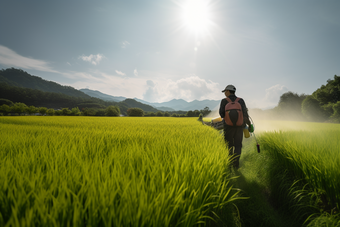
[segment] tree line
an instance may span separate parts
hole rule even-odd
[[[335,74],[334,79],[327,80],[327,84],[322,86],[310,95],[302,94],[298,94],[290,91],[285,93],[281,96],[278,104],[275,108],[268,110],[252,109],[252,113],[265,119],[292,120],[306,121],[321,122],[327,122],[340,123],[340,77]]]
[[[115,106],[111,105],[104,108],[87,108],[87,107],[80,109],[77,107],[70,108],[66,107],[60,109],[56,109],[44,107],[36,107],[32,105],[29,106],[23,103],[19,102],[13,102],[7,99],[0,99],[0,115],[9,116],[33,115],[62,116],[122,116],[119,106]],[[154,116],[175,117],[197,117],[201,114],[207,115],[211,112],[208,107],[207,107],[202,110],[198,111],[199,110],[184,112],[185,111],[173,112],[164,112],[160,111],[154,112],[144,112],[141,108],[135,107],[126,109],[127,116],[143,116],[150,117]]]

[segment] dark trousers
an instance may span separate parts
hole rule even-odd
[[[243,136],[243,127],[229,127],[225,125],[224,128],[224,138],[227,146],[229,150],[229,155],[230,155],[232,159],[232,163],[235,168],[239,168],[239,161],[241,153],[242,144]]]

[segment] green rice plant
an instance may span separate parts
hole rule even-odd
[[[172,226],[188,226],[207,225],[214,219],[221,209],[229,209],[228,222],[233,223],[232,205],[235,200],[241,199],[230,181],[228,152],[219,133],[212,128],[203,126],[193,118],[106,118],[83,117],[0,117],[0,137],[0,226]]]
[[[298,123],[306,130],[294,131],[283,131],[267,132],[260,135],[260,143],[265,152],[271,157],[271,177],[273,180],[273,197],[281,198],[280,204],[285,204],[289,206],[295,205],[295,210],[301,217],[305,218],[313,214],[311,212],[335,214],[339,213],[340,203],[340,183],[339,179],[340,175],[340,156],[339,152],[340,142],[340,126],[331,124],[309,123]]]

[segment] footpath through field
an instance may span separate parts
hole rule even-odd
[[[241,226],[255,226],[257,227],[262,226],[275,227],[298,226],[289,216],[282,213],[270,199],[270,191],[268,185],[268,180],[265,173],[266,171],[270,171],[266,164],[268,160],[264,153],[265,152],[258,153],[256,149],[256,142],[254,136],[250,137],[251,138],[244,139],[242,153],[240,161],[240,168],[232,171],[235,176],[238,176],[235,181],[235,187],[241,189],[243,192],[243,196],[249,197],[249,199],[243,200],[238,200],[236,204],[238,208],[241,221]]]

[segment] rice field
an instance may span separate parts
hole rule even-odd
[[[30,116],[26,117],[0,117],[0,226],[198,226],[213,223],[212,219],[217,219],[218,210],[229,209],[232,218],[233,201],[239,199],[238,192],[230,183],[228,152],[219,133],[210,127],[204,127],[194,118],[126,118],[66,117]]]
[[[290,182],[277,182],[276,197],[281,197],[283,188],[293,201],[289,201],[295,208],[299,207],[302,216],[306,216],[306,222],[313,220],[310,226],[340,226],[340,219],[339,215],[340,205],[340,124],[317,123],[297,122],[273,122],[265,122],[277,129],[273,131],[268,130],[269,127],[264,124],[261,125],[263,131],[260,135],[259,141],[262,147],[263,152],[270,158],[272,164],[270,168],[272,181],[276,178],[281,180],[280,175],[284,175],[286,179],[292,180],[286,189],[283,184]],[[307,213],[306,210],[313,210],[314,214]],[[322,224],[319,220],[323,220]],[[287,201],[282,202],[287,203]]]

